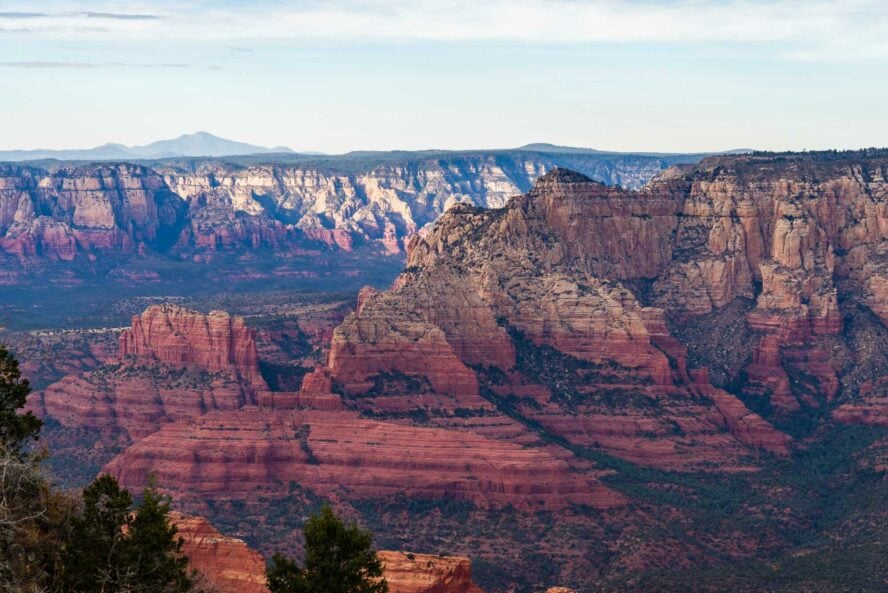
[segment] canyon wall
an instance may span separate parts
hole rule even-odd
[[[736,395],[780,419],[798,410],[834,407],[850,360],[866,355],[860,343],[843,342],[839,300],[858,303],[884,322],[887,296],[879,289],[888,236],[888,157],[876,151],[833,158],[764,156],[710,158],[696,167],[669,171],[637,192],[605,186],[575,172],[556,169],[541,177],[531,191],[492,211],[463,205],[451,209],[428,233],[411,241],[407,267],[388,292],[363,294],[359,308],[334,332],[328,366],[332,382],[360,408],[383,407],[396,396],[405,397],[420,385],[438,397],[467,402],[478,396],[577,446],[596,446],[635,462],[675,468],[718,462],[724,470],[736,464],[746,446],[786,455],[792,440],[745,406]],[[716,351],[678,340],[685,326],[708,315],[718,321],[743,302],[752,303]],[[840,393],[843,400],[866,401],[841,407],[836,417],[879,424],[877,375]],[[709,371],[719,353],[740,358],[733,375],[711,383]],[[748,351],[729,351],[741,336],[751,340]],[[690,363],[687,347],[696,350]]]
[[[203,261],[217,251],[242,251],[265,247],[280,253],[301,254],[306,246],[351,250],[365,244],[380,253],[402,254],[404,239],[438,218],[449,207],[460,201],[487,207],[502,207],[510,197],[528,190],[536,177],[565,161],[602,180],[637,187],[674,162],[690,162],[698,157],[677,155],[657,157],[610,154],[565,154],[525,151],[484,151],[465,153],[382,153],[378,155],[331,157],[316,163],[274,164],[260,161],[243,163],[233,159],[198,159],[161,161],[148,165],[116,164],[60,164],[47,169],[21,164],[0,164],[0,250],[18,261],[73,260],[78,256],[168,254]]]

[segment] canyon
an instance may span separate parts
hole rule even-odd
[[[88,429],[115,443],[99,463],[129,488],[138,489],[153,475],[189,514],[205,516],[223,533],[243,539],[263,553],[282,550],[306,513],[324,500],[375,529],[384,547],[472,557],[477,583],[487,591],[538,591],[559,582],[582,589],[679,591],[688,573],[717,589],[735,565],[764,582],[793,575],[834,545],[853,545],[861,567],[883,550],[875,537],[886,518],[877,493],[884,491],[885,393],[888,341],[884,254],[888,247],[888,154],[881,150],[847,153],[757,154],[716,157],[668,168],[637,190],[600,183],[578,172],[546,165],[532,186],[511,186],[485,204],[440,201],[426,221],[411,210],[412,227],[342,226],[354,243],[329,238],[335,249],[348,249],[377,236],[382,252],[406,252],[406,265],[388,289],[361,289],[349,314],[320,311],[299,325],[299,374],[282,372],[296,355],[282,322],[165,304],[148,306],[119,333],[118,347],[77,345],[76,352],[93,352],[83,367],[55,363],[68,374],[33,395],[28,405],[66,430]],[[214,186],[171,178],[157,170],[173,194],[235,196],[236,179]],[[163,236],[149,215],[116,245]],[[470,588],[463,564],[439,562],[442,571]],[[413,559],[393,554],[391,564],[408,573]],[[849,486],[858,483],[875,496],[862,497]],[[706,582],[708,566],[724,572]]]
[[[556,147],[533,150],[395,153],[360,153],[331,157],[289,155],[178,159],[138,162],[55,162],[45,169],[25,163],[0,164],[0,247],[7,267],[19,265],[31,270],[41,262],[74,262],[63,269],[89,269],[88,262],[100,258],[148,257],[158,255],[204,263],[214,260],[218,252],[247,252],[264,247],[278,254],[311,258],[313,249],[352,250],[365,246],[379,255],[403,253],[404,239],[428,225],[454,203],[467,202],[488,207],[500,207],[512,196],[528,190],[535,178],[558,164],[569,164],[602,180],[637,187],[674,162],[694,162],[700,155],[637,155],[588,151],[558,151]],[[23,282],[22,274],[10,278],[7,283]]]

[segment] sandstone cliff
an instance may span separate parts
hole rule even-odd
[[[185,213],[185,203],[172,192],[159,174],[145,167],[127,164],[115,164],[64,168],[51,173],[45,170],[23,166],[0,165],[0,249],[21,258],[36,257],[65,260],[72,260],[78,253],[104,251],[133,252],[146,243],[161,249],[169,246]]]
[[[258,368],[258,358],[253,331],[245,326],[243,319],[219,311],[203,314],[172,305],[156,305],[133,317],[132,327],[120,334],[118,360],[85,373],[68,375],[45,389],[41,397],[44,413],[69,427],[87,427],[103,431],[119,430],[134,440],[154,432],[167,422],[194,417],[212,410],[234,410],[257,403],[259,393],[268,390]]]
[[[488,402],[521,401],[513,410],[576,444],[598,446],[634,461],[674,466],[677,458],[693,464],[694,451],[681,448],[685,438],[693,438],[698,454],[710,446],[724,464],[731,456],[715,436],[723,426],[739,444],[785,453],[789,440],[725,391],[711,387],[705,368],[689,370],[686,346],[694,348],[693,365],[718,364],[717,353],[675,339],[672,333],[706,315],[716,320],[737,301],[754,299],[754,304],[726,340],[735,340],[743,332],[759,342],[748,351],[727,353],[747,360],[717,382],[720,387],[741,380],[741,396],[784,415],[799,409],[834,405],[848,357],[859,357],[860,347],[843,343],[839,296],[859,302],[884,320],[884,297],[879,288],[882,253],[886,250],[887,156],[878,151],[823,158],[784,155],[710,158],[695,168],[672,171],[637,192],[604,186],[570,171],[556,170],[541,177],[529,193],[494,211],[462,206],[451,209],[429,233],[412,241],[407,267],[389,292],[365,296],[357,312],[334,332],[329,367],[334,382],[350,397],[400,397],[398,385],[380,390],[380,377],[404,376],[400,386],[427,383],[427,390],[462,401],[482,393]],[[845,405],[838,416],[877,418],[877,413]],[[857,387],[844,390],[843,398],[863,397]],[[839,359],[826,349],[851,349]],[[471,377],[480,378],[480,393]]]
[[[404,496],[411,499],[468,501],[481,508],[563,509],[575,504],[605,509],[625,503],[624,498],[602,484],[592,475],[576,475],[557,451],[524,447],[497,439],[436,428],[412,426],[364,419],[352,412],[308,410],[292,411],[243,410],[232,412],[215,412],[164,425],[160,430],[132,445],[104,468],[130,489],[144,486],[152,475],[169,489],[182,494],[197,493],[204,498],[233,498],[261,495],[285,496],[295,485],[324,497],[362,500]]]
[[[691,308],[678,299],[694,299],[691,291],[664,292],[660,307],[647,306],[636,297],[637,283],[666,276],[673,263],[689,183],[661,183],[636,193],[604,186],[575,173],[555,169],[541,178],[532,191],[498,210],[481,210],[466,206],[452,209],[427,236],[413,240],[406,270],[387,293],[363,295],[361,306],[334,333],[329,360],[331,379],[355,406],[387,409],[386,400],[426,392],[456,408],[485,409],[491,405],[523,423],[582,447],[597,447],[639,463],[674,468],[704,467],[715,461],[724,469],[739,468],[750,446],[785,455],[789,439],[748,409],[735,397],[688,373],[685,348],[668,333],[666,314]]]
[[[175,512],[170,517],[172,523],[177,529],[177,536],[183,540],[182,552],[188,557],[190,567],[202,574],[210,587],[218,593],[268,593],[265,574],[265,561],[261,554],[251,548],[242,540],[224,536],[203,518],[186,516]]]
[[[381,551],[378,554],[383,563],[385,577],[388,583],[390,593],[484,593],[472,580],[470,559],[463,557],[438,556],[423,554],[415,554],[407,552]]]
[[[261,383],[254,332],[246,326],[242,318],[234,317],[223,311],[213,311],[205,315],[173,305],[154,305],[147,308],[142,314],[133,316],[131,328],[123,332],[120,337],[119,359],[123,360],[129,357],[152,360],[175,366],[197,366],[212,372],[232,370],[251,383]]]
[[[49,169],[20,165],[0,165],[0,250],[23,262],[48,259],[70,261],[81,255],[93,256],[163,253],[205,261],[216,251],[242,251],[266,247],[278,253],[300,254],[303,246],[320,245],[348,251],[365,244],[382,253],[401,254],[405,238],[432,222],[454,203],[466,202],[489,207],[501,207],[512,196],[527,190],[535,178],[558,164],[569,163],[602,180],[637,187],[673,162],[692,162],[696,156],[653,157],[612,154],[566,154],[526,151],[480,151],[465,153],[408,153],[334,157],[301,163],[238,162],[234,159],[161,161],[150,167],[123,163],[110,165],[64,165]]]

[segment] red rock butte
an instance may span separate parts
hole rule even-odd
[[[121,333],[119,356],[121,360],[130,357],[155,360],[175,366],[198,366],[211,372],[235,370],[250,382],[261,382],[254,332],[245,325],[243,318],[234,317],[223,311],[212,311],[205,315],[173,305],[150,305],[142,314],[133,316],[131,328]]]

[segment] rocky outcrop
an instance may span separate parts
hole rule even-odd
[[[198,368],[173,367],[158,363],[140,364],[134,361],[121,364],[106,365],[88,373],[69,375],[46,388],[42,395],[42,402],[46,415],[69,427],[85,427],[101,431],[121,430],[132,439],[138,439],[153,433],[165,423],[202,414],[210,410],[231,410],[255,403],[255,392],[235,375],[226,372],[210,373]]]
[[[182,552],[188,557],[190,567],[202,575],[206,584],[219,593],[268,593],[265,572],[265,561],[259,553],[252,549],[242,540],[224,536],[203,518],[187,516],[174,511],[170,517],[172,523],[177,529],[177,536],[183,540]],[[410,552],[382,550],[377,553],[383,567],[383,574],[391,593],[485,593],[472,580],[470,558],[463,557],[416,554]]]
[[[378,555],[384,566],[384,574],[390,593],[485,593],[472,581],[471,570],[471,561],[464,557],[440,556],[390,551],[380,551]]]
[[[830,404],[839,394],[843,361],[823,345],[839,337],[843,323],[838,304],[840,290],[861,296],[876,316],[881,314],[879,275],[887,228],[882,211],[888,195],[888,155],[875,151],[824,158],[797,156],[713,157],[695,168],[671,172],[636,193],[602,185],[576,173],[557,169],[541,177],[530,192],[496,211],[456,206],[428,233],[411,241],[407,267],[388,292],[362,298],[361,307],[334,333],[329,367],[334,383],[341,382],[351,396],[383,397],[405,391],[404,385],[381,382],[393,373],[410,378],[412,388],[442,393],[473,393],[462,378],[458,389],[441,382],[463,376],[455,361],[496,381],[481,387],[499,398],[530,398],[534,403],[519,407],[525,416],[578,443],[597,444],[634,461],[671,458],[681,438],[651,449],[634,441],[633,434],[667,436],[669,424],[676,435],[693,438],[697,452],[706,448],[704,435],[723,427],[742,445],[786,454],[789,440],[726,391],[712,388],[699,372],[690,378],[683,347],[670,334],[670,329],[704,314],[713,315],[739,298],[756,300],[744,320],[745,331],[760,337],[740,375],[730,377],[748,398],[763,399],[777,415]],[[574,387],[545,373],[557,358],[565,376],[577,375]],[[679,401],[699,419],[710,419],[692,428],[674,408]],[[875,415],[847,403],[838,416]],[[609,419],[606,432],[589,423],[596,417]],[[661,408],[656,421],[636,406]],[[613,405],[628,396],[637,406]],[[675,459],[692,459],[693,453],[681,452]],[[603,390],[612,403],[600,405]],[[580,420],[567,419],[583,408]]]
[[[68,375],[45,389],[40,400],[33,405],[65,426],[121,431],[133,440],[152,434],[166,423],[198,416],[212,410],[234,410],[257,404],[260,393],[269,390],[259,371],[254,331],[246,327],[243,319],[219,311],[203,314],[168,304],[150,306],[141,314],[133,317],[132,327],[120,333],[118,361],[100,366],[90,372]]]
[[[452,431],[367,420],[352,412],[243,410],[235,412],[214,412],[168,425],[130,447],[104,468],[124,485],[136,489],[146,484],[150,475],[173,491],[197,493],[203,497],[239,497],[261,493],[285,495],[291,483],[326,497],[337,495],[352,499],[379,499],[399,495],[410,498],[470,501],[481,508],[498,508],[508,505],[522,509],[562,509],[576,503],[604,509],[624,503],[623,497],[602,485],[594,477],[574,474],[558,452],[526,447],[469,433],[456,434]]]
[[[174,366],[196,366],[211,372],[233,371],[251,383],[261,384],[262,380],[258,366],[258,357],[253,330],[248,328],[241,317],[233,317],[224,311],[212,311],[206,315],[169,304],[149,306],[142,314],[133,316],[131,328],[121,333],[119,357],[122,361],[129,357],[145,360],[154,360]]]
[[[202,575],[211,589],[220,593],[268,593],[265,572],[265,561],[261,554],[251,548],[242,540],[224,536],[202,517],[189,517],[173,511],[170,516],[170,521],[177,529],[177,536],[183,540],[182,551],[188,558],[190,567]]]
[[[144,242],[163,249],[174,236],[186,210],[182,200],[171,191],[160,175],[145,167],[127,164],[75,167],[64,167],[52,172],[24,166],[0,165],[0,249],[22,257],[44,257],[52,259],[71,260],[80,252],[107,251],[132,253]]]
[[[680,304],[661,295],[662,307],[647,306],[636,293],[645,281],[656,295],[658,277],[668,275],[676,255],[673,240],[682,222],[689,182],[661,183],[636,193],[600,185],[579,174],[556,169],[542,177],[531,192],[497,211],[462,206],[454,208],[426,235],[411,242],[407,268],[388,292],[361,294],[357,311],[334,332],[327,370],[349,404],[360,409],[393,409],[392,400],[427,406],[428,398],[450,403],[436,409],[504,410],[519,421],[580,446],[597,447],[637,463],[675,469],[714,467],[740,469],[749,450],[759,448],[786,455],[790,439],[748,409],[734,396],[688,374],[685,348],[670,335],[666,318]]]

